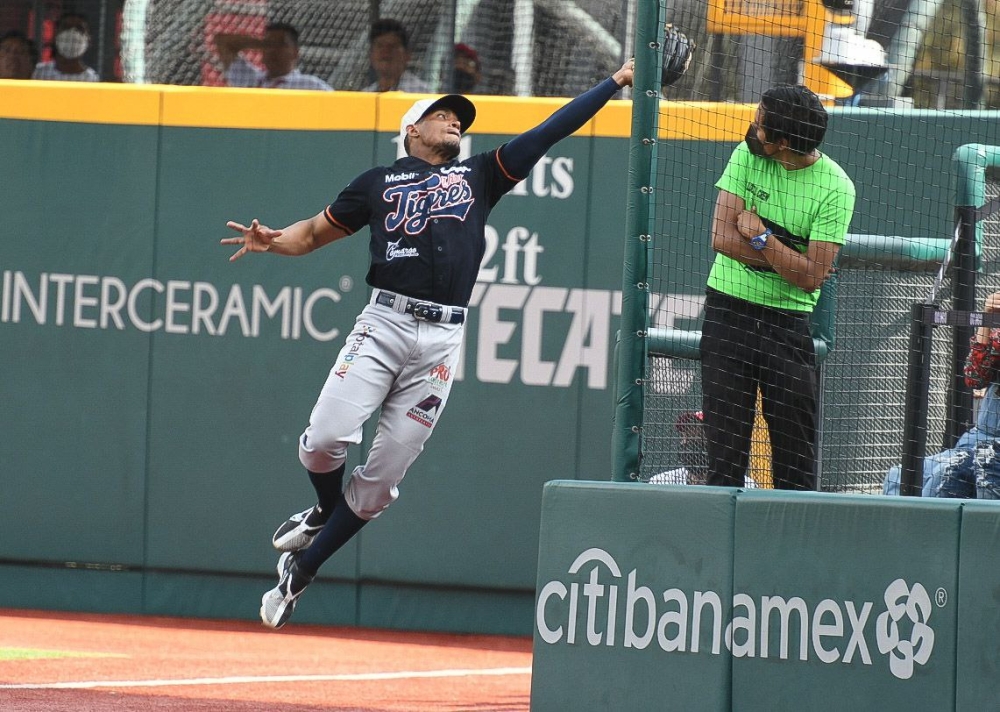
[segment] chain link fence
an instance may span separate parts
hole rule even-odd
[[[83,59],[107,81],[222,86],[221,64],[212,38],[219,32],[260,35],[268,21],[290,23],[300,31],[302,72],[319,76],[336,89],[357,90],[373,82],[368,56],[368,28],[377,17],[399,19],[411,34],[411,68],[435,91],[447,91],[455,43],[465,43],[478,53],[482,76],[474,93],[529,96],[574,96],[615,70],[632,53],[637,0],[6,0],[0,4],[0,32],[17,29],[35,40],[45,60],[50,56],[54,22],[64,10],[85,14],[91,27],[92,43]],[[709,27],[710,0],[673,0],[663,3],[662,19],[682,29],[698,46],[690,72],[666,93],[669,100],[751,102],[769,84],[800,81],[807,50],[801,37],[764,35]],[[909,18],[927,27],[919,49],[914,55],[911,80],[903,87],[917,108],[958,108],[955,97],[965,96],[966,31],[959,20],[962,2],[984,2],[983,106],[1000,107],[1000,21],[989,12],[997,0],[929,0],[921,5],[929,15]],[[799,13],[806,0],[727,4],[735,9]]]
[[[951,286],[947,276],[935,294],[937,264],[927,264],[922,271],[890,270],[872,261],[856,260],[839,270],[836,289],[835,345],[822,367],[822,429],[820,453],[821,485],[825,491],[880,493],[886,472],[901,461],[902,453],[911,305],[932,297],[940,309],[952,308]],[[648,359],[639,479],[647,481],[676,468],[698,466],[699,456],[683,424],[686,414],[701,410],[700,362],[651,354]],[[946,448],[947,404],[953,358],[951,329],[937,329],[933,332],[930,387],[928,395],[927,454]],[[990,292],[1000,290],[1000,215],[995,214],[983,220],[983,240],[980,271],[977,278],[977,309]],[[653,325],[668,323],[693,330],[701,328],[691,314],[698,312],[698,298],[677,297],[652,305]],[[675,247],[654,250],[652,292],[668,293],[679,288],[663,282],[678,273],[665,270],[664,265],[682,258]],[[991,173],[986,186],[986,202],[1000,197],[1000,176]]]

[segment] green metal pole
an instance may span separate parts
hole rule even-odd
[[[643,418],[646,351],[645,337],[648,330],[648,261],[655,190],[652,168],[656,151],[661,47],[662,24],[658,0],[640,0],[637,10],[635,54],[636,63],[633,94],[631,135],[629,145],[629,168],[622,292],[622,315],[618,346],[618,364],[615,412],[612,440],[612,480],[627,481],[636,479],[639,473],[641,436]]]
[[[976,292],[976,274],[982,251],[982,222],[976,216],[976,211],[985,203],[986,169],[1000,158],[1000,149],[979,144],[967,144],[958,148],[953,155],[957,173],[956,200],[955,212],[960,236],[956,243],[952,262],[953,308],[959,311],[975,311],[977,307]],[[942,448],[950,448],[967,429],[972,426],[973,400],[971,389],[965,385],[963,369],[969,342],[975,332],[971,325],[954,326],[952,334],[951,382],[946,405],[948,413]]]
[[[956,188],[956,207],[962,207],[967,206],[977,208],[982,205],[985,197],[985,186],[986,182],[985,169],[989,166],[995,166],[1000,164],[1000,147],[990,146],[979,144],[967,144],[957,148],[952,157],[956,164],[958,180]]]

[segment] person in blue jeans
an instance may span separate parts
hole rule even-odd
[[[1000,389],[1000,329],[980,327],[973,338],[964,371],[966,385],[976,389],[986,389],[979,409],[976,425],[961,436],[955,446],[924,459],[922,497],[1000,499]],[[899,495],[901,466],[897,465],[890,469],[884,481],[883,492],[888,495]],[[1000,311],[1000,292],[994,292],[985,300],[984,311],[988,313]]]

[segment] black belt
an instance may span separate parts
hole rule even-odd
[[[373,302],[379,305],[388,307],[399,313],[412,315],[417,320],[439,323],[456,324],[462,324],[465,319],[465,308],[443,305],[428,301],[419,300],[379,289],[375,294]]]

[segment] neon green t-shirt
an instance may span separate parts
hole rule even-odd
[[[855,205],[855,188],[853,182],[836,162],[824,154],[812,166],[790,171],[776,161],[752,155],[745,142],[741,142],[734,151],[715,187],[743,198],[747,210],[756,207],[758,216],[774,231],[774,238],[804,253],[813,239],[843,245]],[[718,253],[708,279],[708,286],[731,296],[753,303],[789,310],[811,312],[818,301],[820,290],[807,292],[789,283],[770,268],[751,267]]]

